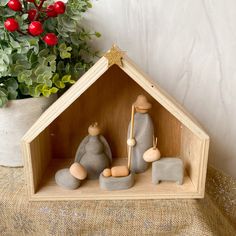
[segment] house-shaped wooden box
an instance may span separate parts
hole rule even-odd
[[[87,200],[110,199],[143,199],[178,198],[203,198],[204,194],[209,144],[209,137],[194,118],[187,113],[181,106],[145,74],[125,55],[115,46],[103,57],[48,109],[42,115],[25,135],[22,140],[22,149],[25,162],[25,170],[29,196],[29,200]],[[58,169],[68,167],[73,162],[77,147],[81,141],[87,134],[87,128],[92,122],[96,121],[101,125],[103,132],[111,147],[115,164],[127,163],[127,148],[126,144],[128,123],[130,119],[130,107],[140,93],[146,95],[153,106],[150,112],[155,128],[155,132],[158,138],[158,146],[163,156],[174,157],[178,156],[183,160],[185,169],[184,183],[180,186],[173,182],[162,182],[158,185],[152,185],[151,180],[151,169],[141,174],[137,174],[135,185],[131,189],[116,191],[106,191],[99,188],[98,180],[87,180],[78,190],[66,190],[56,185],[54,178],[55,173]]]

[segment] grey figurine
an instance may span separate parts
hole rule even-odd
[[[74,177],[70,174],[69,168],[65,168],[65,169],[58,170],[55,175],[55,180],[58,186],[59,185],[61,187],[72,190],[76,189],[80,186],[81,182],[81,181]]]
[[[183,184],[184,172],[183,161],[179,158],[175,158],[173,157],[169,158],[165,157],[167,158],[162,158],[159,160],[153,162],[152,165],[152,183],[155,184],[159,184],[160,181],[174,181],[178,184],[181,185]]]
[[[77,150],[75,161],[81,163],[86,170],[87,170],[88,175],[88,179],[98,179],[101,172],[106,168],[110,167],[111,161],[112,160],[110,148],[105,138],[101,135],[100,134],[100,128],[99,128],[97,123],[91,125],[88,130],[89,134],[89,135],[84,138]]]
[[[134,134],[135,144],[132,151],[131,170],[135,173],[141,173],[145,171],[146,171],[149,166],[149,162],[148,164],[143,158],[143,155],[145,151],[152,147],[153,141],[154,129],[152,120],[149,114],[148,115],[148,111],[152,106],[147,100],[147,98],[143,95],[139,95],[136,100],[134,104],[136,111],[135,115],[134,116]],[[129,123],[128,134],[128,139],[130,135],[130,125]]]

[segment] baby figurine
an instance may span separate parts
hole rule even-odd
[[[100,136],[100,129],[97,123],[93,123],[95,124],[90,125],[88,129],[89,136],[88,136],[84,139],[79,147],[77,152],[75,161],[79,162],[87,171],[88,175],[88,179],[98,179],[100,174],[104,169],[109,167],[110,166],[111,158],[111,153],[108,145],[105,139],[101,134]],[[82,151],[82,156],[81,154]]]

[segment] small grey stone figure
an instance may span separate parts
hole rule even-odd
[[[91,125],[88,130],[89,134],[81,143],[78,149],[76,154],[75,161],[78,162],[83,165],[83,166],[87,171],[88,175],[88,179],[98,179],[100,174],[104,169],[109,167],[111,162],[111,152],[108,144],[105,139],[101,134],[100,136],[100,128],[99,128],[97,123],[96,123],[92,125]]]
[[[152,120],[149,114],[148,115],[148,111],[152,106],[147,100],[147,98],[143,95],[139,95],[136,100],[134,104],[136,111],[135,115],[134,116],[134,132],[135,146],[133,146],[132,150],[131,171],[132,171],[136,173],[141,173],[148,169],[149,163],[143,160],[143,155],[145,151],[152,147],[153,141],[154,129]],[[128,139],[130,135],[130,125],[129,123],[128,134]]]
[[[77,189],[81,184],[82,180],[84,180],[87,176],[87,172],[82,165],[76,162],[69,167],[71,168],[66,168],[58,170],[55,175],[55,180],[58,186],[59,185],[61,187],[72,190]]]
[[[160,181],[174,181],[178,184],[181,185],[183,184],[184,172],[183,161],[179,158],[175,158],[173,157],[169,158],[165,157],[167,158],[162,158],[159,160],[153,162],[152,165],[152,183],[155,184],[159,184]]]
[[[76,189],[80,186],[81,182],[80,180],[72,176],[69,170],[69,168],[65,168],[65,169],[58,170],[55,175],[55,180],[57,184],[58,185],[64,188],[72,190]]]

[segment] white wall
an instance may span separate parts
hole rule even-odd
[[[236,178],[236,51],[236,0],[230,0],[115,0],[99,0],[93,2],[93,7],[86,17],[85,23],[90,27],[102,33],[102,38],[95,42],[97,48],[103,51],[109,49],[114,42],[121,48],[146,72],[197,118],[211,137],[210,154],[210,163]]]

